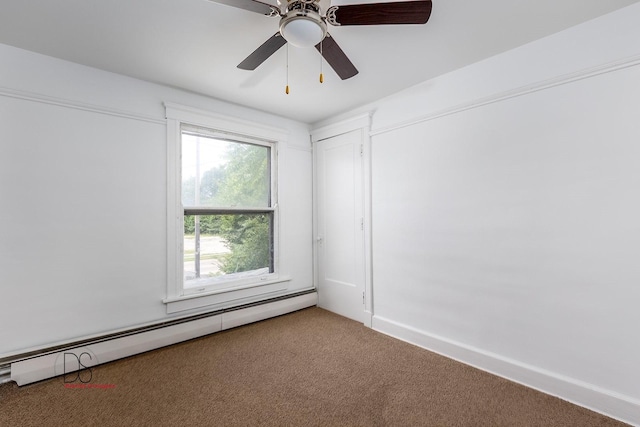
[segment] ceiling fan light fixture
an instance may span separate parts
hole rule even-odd
[[[281,19],[280,26],[280,33],[286,41],[294,46],[303,48],[312,47],[321,42],[325,37],[327,33],[327,26],[318,13],[312,10],[306,10],[291,10],[286,16]]]

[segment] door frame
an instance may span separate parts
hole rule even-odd
[[[368,112],[347,119],[325,125],[310,131],[313,156],[313,238],[313,272],[314,288],[318,288],[319,280],[318,249],[318,190],[317,143],[326,139],[337,136],[356,130],[361,130],[362,192],[363,223],[364,277],[364,297],[365,301],[363,317],[365,326],[372,327],[372,319],[374,311],[373,302],[373,285],[371,231],[371,140],[370,135],[371,119],[372,113]]]

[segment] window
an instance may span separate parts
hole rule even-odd
[[[171,313],[208,306],[227,306],[256,301],[286,290],[290,277],[280,275],[278,256],[277,145],[286,142],[286,133],[279,129],[175,104],[165,103],[167,119],[167,297],[163,300],[167,305],[167,312]]]
[[[208,286],[246,281],[259,276],[264,276],[274,273],[274,210],[272,200],[272,143],[243,138],[238,135],[223,134],[213,130],[182,124],[181,129],[181,197],[184,217],[183,270],[185,290],[204,290]]]

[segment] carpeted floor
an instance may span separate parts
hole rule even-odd
[[[61,377],[21,387],[11,383],[0,386],[0,426],[267,426],[621,426],[625,424],[378,333],[352,321],[318,308],[310,308],[284,316],[230,330],[122,360],[92,368],[91,388],[68,388]]]

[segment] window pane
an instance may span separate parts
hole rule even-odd
[[[270,206],[270,147],[225,140],[182,132],[182,206],[197,207],[206,207],[261,208]]]
[[[259,213],[253,214],[218,215],[184,215],[184,268],[185,288],[200,286],[218,281],[273,273],[273,248],[272,244],[273,224],[273,213]]]

